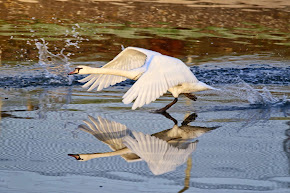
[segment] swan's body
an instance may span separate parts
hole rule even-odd
[[[99,91],[110,86],[118,83],[127,79],[137,80],[133,86],[127,91],[123,97],[123,103],[128,104],[135,100],[135,101],[132,107],[133,110],[146,104],[148,104],[154,101],[168,91],[176,98],[173,102],[160,110],[165,111],[177,102],[178,96],[183,93],[192,100],[196,100],[196,97],[189,93],[206,90],[214,88],[198,80],[186,65],[179,59],[163,55],[157,52],[140,48],[133,47],[129,47],[125,49],[110,62],[105,65],[101,68],[95,68],[84,66],[79,66],[72,72],[69,74],[91,74],[79,82],[88,82],[82,86],[90,91],[95,88]]]
[[[68,154],[80,161],[86,161],[97,158],[105,157],[109,157],[119,155],[128,162],[133,162],[142,160],[139,155],[127,146],[125,144],[127,139],[132,142],[131,136],[135,136],[135,138],[143,134],[138,133],[132,134],[132,131],[122,124],[117,122],[104,119],[100,117],[96,119],[90,116],[88,116],[91,122],[84,120],[85,125],[79,125],[79,129],[91,134],[99,140],[108,145],[113,151],[109,152],[97,153]],[[187,149],[193,150],[194,146],[191,146],[193,139],[198,137],[205,133],[215,129],[215,127],[210,128],[191,126],[187,124],[192,121],[196,118],[194,117],[190,119],[186,118],[182,123],[182,126],[179,127],[177,122],[177,120],[172,128],[157,133],[151,134],[152,138],[148,136],[143,141],[143,147],[148,146],[152,146],[156,145],[154,141],[158,139],[165,142],[169,145],[178,149],[182,149],[180,153]],[[163,151],[156,147],[155,148],[156,151]],[[139,145],[141,145],[141,141],[139,140]],[[166,143],[160,142],[161,145]],[[132,145],[129,141],[132,147],[136,145]],[[174,119],[168,114],[171,118],[170,119]]]
[[[101,118],[95,119],[89,115],[90,122],[85,120],[86,125],[79,125],[80,129],[93,135],[98,139],[108,145],[114,151],[110,152],[99,153],[81,154],[68,154],[80,161],[85,161],[96,158],[109,157],[119,155],[123,157],[127,162],[138,161],[142,160],[146,161],[150,169],[156,176],[173,170],[180,165],[186,162],[186,161],[189,156],[196,148],[197,141],[193,142],[187,137],[192,136],[192,134],[179,136],[175,131],[175,135],[170,134],[172,137],[166,135],[167,132],[163,132],[163,135],[158,135],[163,138],[156,137],[153,135],[146,135],[140,132],[131,131],[123,124]],[[183,140],[182,147],[180,147],[180,136]],[[173,130],[179,129],[177,127]]]

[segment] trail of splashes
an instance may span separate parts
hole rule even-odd
[[[287,102],[288,100],[286,95],[285,95],[281,98],[280,98],[273,96],[271,92],[265,87],[264,87],[260,90],[258,90],[254,88],[242,80],[239,80],[239,82],[235,84],[233,85],[235,86],[227,86],[222,89],[223,93],[225,93],[229,95],[237,97],[242,100],[245,100],[251,104],[249,105],[253,105],[270,106],[281,105]]]
[[[48,51],[48,49],[47,44],[43,38],[42,40],[41,38],[42,42],[37,42],[35,43],[38,50],[39,56],[39,65],[43,67],[45,71],[45,76],[46,78],[50,78],[51,83],[60,83],[60,81],[66,81],[70,86],[73,80],[73,77],[67,75],[70,70],[68,59],[68,57],[62,53],[66,49],[62,49],[60,53],[55,55]]]
[[[244,121],[244,123],[238,131],[244,128],[252,126],[260,122],[264,123],[270,120],[273,116],[273,115],[278,116],[290,117],[290,102],[289,100],[285,100],[285,101],[277,103],[273,105],[262,106],[257,105],[253,108],[244,110],[240,112],[237,116],[237,118]]]
[[[271,92],[265,87],[260,90],[258,90],[241,80],[239,83],[232,86],[227,86],[223,90],[223,94],[231,95],[243,100],[245,100],[251,104],[248,108],[244,108],[237,116],[238,119],[244,121],[244,123],[240,129],[248,127],[253,125],[259,122],[267,122],[274,115],[272,114],[282,113],[284,117],[290,116],[290,101],[286,95],[280,98],[273,96]]]
[[[64,110],[66,109],[65,105],[70,103],[71,101],[72,90],[71,87],[63,87],[61,88],[56,88],[50,89],[52,88],[46,88],[40,92],[39,93],[38,100],[39,100],[38,104],[38,108],[37,113],[40,119],[45,119],[47,116],[47,112],[58,111],[61,109]],[[61,113],[63,112],[59,112],[59,115],[63,114]]]

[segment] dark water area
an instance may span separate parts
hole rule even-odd
[[[252,1],[240,0],[215,0],[139,1],[47,0],[0,0],[0,192],[7,193],[71,192],[75,193],[90,192],[146,192],[251,193],[259,192],[278,193],[290,192],[290,104],[289,100],[290,90],[290,5],[289,1],[257,0]],[[141,47],[181,59],[200,80],[219,89],[197,93],[197,102],[180,96],[178,103],[168,110],[168,114],[156,114],[151,112],[164,106],[173,100],[172,94],[167,93],[155,101],[133,111],[132,104],[122,104],[122,97],[136,81],[127,80],[98,92],[94,90],[88,92],[78,80],[86,76],[70,76],[66,74],[79,65],[101,67],[122,51],[122,47],[130,46]],[[67,154],[73,154],[79,161]],[[93,160],[90,156],[96,156]]]
[[[107,61],[120,52],[120,46],[135,46],[153,50],[179,58],[187,57],[191,58],[195,64],[220,56],[230,55],[267,54],[268,58],[277,57],[283,61],[288,61],[290,53],[289,48],[289,2],[285,1],[274,2],[258,0],[251,3],[244,1],[196,1],[177,1],[173,3],[169,1],[121,1],[117,2],[103,1],[29,1],[2,1],[0,17],[1,26],[0,30],[2,57],[2,61],[17,61],[36,60],[39,51],[35,48],[34,42],[42,38],[47,41],[52,52],[66,48],[66,52],[73,52],[73,60],[90,61],[92,56],[99,61]]]
[[[208,69],[197,67],[192,67],[191,69],[192,71],[200,81],[205,82],[209,84],[218,84],[220,85],[237,83],[242,80],[247,83],[256,84],[264,84],[285,85],[289,85],[290,79],[289,75],[290,73],[290,67],[280,68],[275,67],[249,68],[251,67],[239,69],[233,68],[212,69]],[[0,86],[4,88],[21,88],[34,86],[35,87],[47,87],[62,86],[81,85],[83,84],[77,81],[86,76],[80,76],[70,81],[69,77],[55,76],[48,76],[46,77],[44,73],[37,75],[25,75],[27,76],[18,75],[13,77],[9,76],[5,76],[0,79]],[[118,86],[132,86],[136,81],[127,80],[123,82],[116,85]]]

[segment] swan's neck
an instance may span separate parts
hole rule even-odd
[[[133,80],[137,80],[144,71],[142,69],[128,70],[113,69],[107,68],[94,68],[90,70],[90,74],[106,74],[111,75],[122,76]]]
[[[127,148],[125,148],[123,149],[111,152],[100,153],[96,153],[82,154],[77,154],[80,156],[80,160],[78,161],[85,161],[90,160],[96,158],[106,157],[110,157],[118,155],[124,155],[122,154],[133,153]]]

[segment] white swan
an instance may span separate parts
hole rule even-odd
[[[116,156],[118,155],[128,162],[134,162],[142,160],[139,155],[123,143],[126,138],[132,142],[130,137],[135,135],[139,136],[142,134],[131,134],[135,133],[122,124],[117,122],[108,120],[101,117],[99,117],[96,119],[89,115],[88,117],[90,121],[84,120],[85,124],[79,125],[79,129],[84,131],[92,135],[102,142],[108,145],[113,151],[110,152],[96,153],[68,154],[68,155],[73,157],[79,161],[86,161],[97,158],[106,157]],[[155,141],[158,139],[167,143],[169,148],[169,146],[175,147],[178,149],[189,149],[193,150],[191,144],[196,142],[192,142],[192,139],[196,138],[208,132],[217,128],[218,127],[210,127],[212,128],[192,126],[188,125],[190,122],[195,120],[196,115],[192,114],[185,119],[179,128],[178,124],[176,120],[167,113],[165,113],[169,115],[162,114],[172,120],[174,119],[174,125],[172,128],[159,132],[152,134],[152,139],[144,140],[142,145],[149,146],[155,146]],[[161,151],[163,150],[156,147],[155,151]],[[188,152],[183,150],[178,153],[182,153]],[[142,143],[139,139],[138,143],[141,145]],[[129,145],[130,143],[132,147],[132,143],[128,142]],[[136,148],[142,148],[140,147],[136,146]],[[141,149],[137,150],[141,152]],[[164,144],[163,142],[159,143]]]
[[[156,111],[157,112],[164,112],[177,102],[179,94],[183,94],[192,100],[197,100],[196,96],[190,93],[216,88],[214,88],[198,80],[186,65],[179,59],[163,55],[157,52],[141,48],[129,47],[125,49],[112,60],[101,68],[94,68],[86,66],[77,66],[74,71],[69,73],[69,75],[74,74],[91,74],[79,82],[88,82],[82,86],[85,88],[89,87],[88,91],[92,90],[97,87],[97,91],[98,91],[125,80],[128,78],[133,80],[137,80],[131,88],[127,91],[123,97],[123,104],[130,104],[134,99],[136,99],[132,107],[133,110],[146,104],[148,104],[154,101],[168,91],[175,97],[174,101],[163,108]]]
[[[157,133],[158,137],[154,136],[146,135],[140,132],[131,131],[124,125],[114,121],[110,121],[99,117],[96,119],[88,115],[90,121],[83,120],[86,125],[80,125],[79,128],[80,129],[91,134],[99,140],[108,145],[113,151],[111,152],[80,154],[67,154],[73,157],[79,161],[87,161],[91,159],[105,157],[109,157],[119,155],[128,162],[132,162],[144,160],[148,165],[153,174],[158,175],[174,170],[179,166],[186,162],[187,159],[196,148],[197,141],[193,142],[191,136],[197,136],[190,131],[189,130],[188,135],[183,132],[182,136],[179,135],[179,128],[176,124],[173,129],[171,129]],[[195,133],[196,129],[193,129],[193,133]]]

